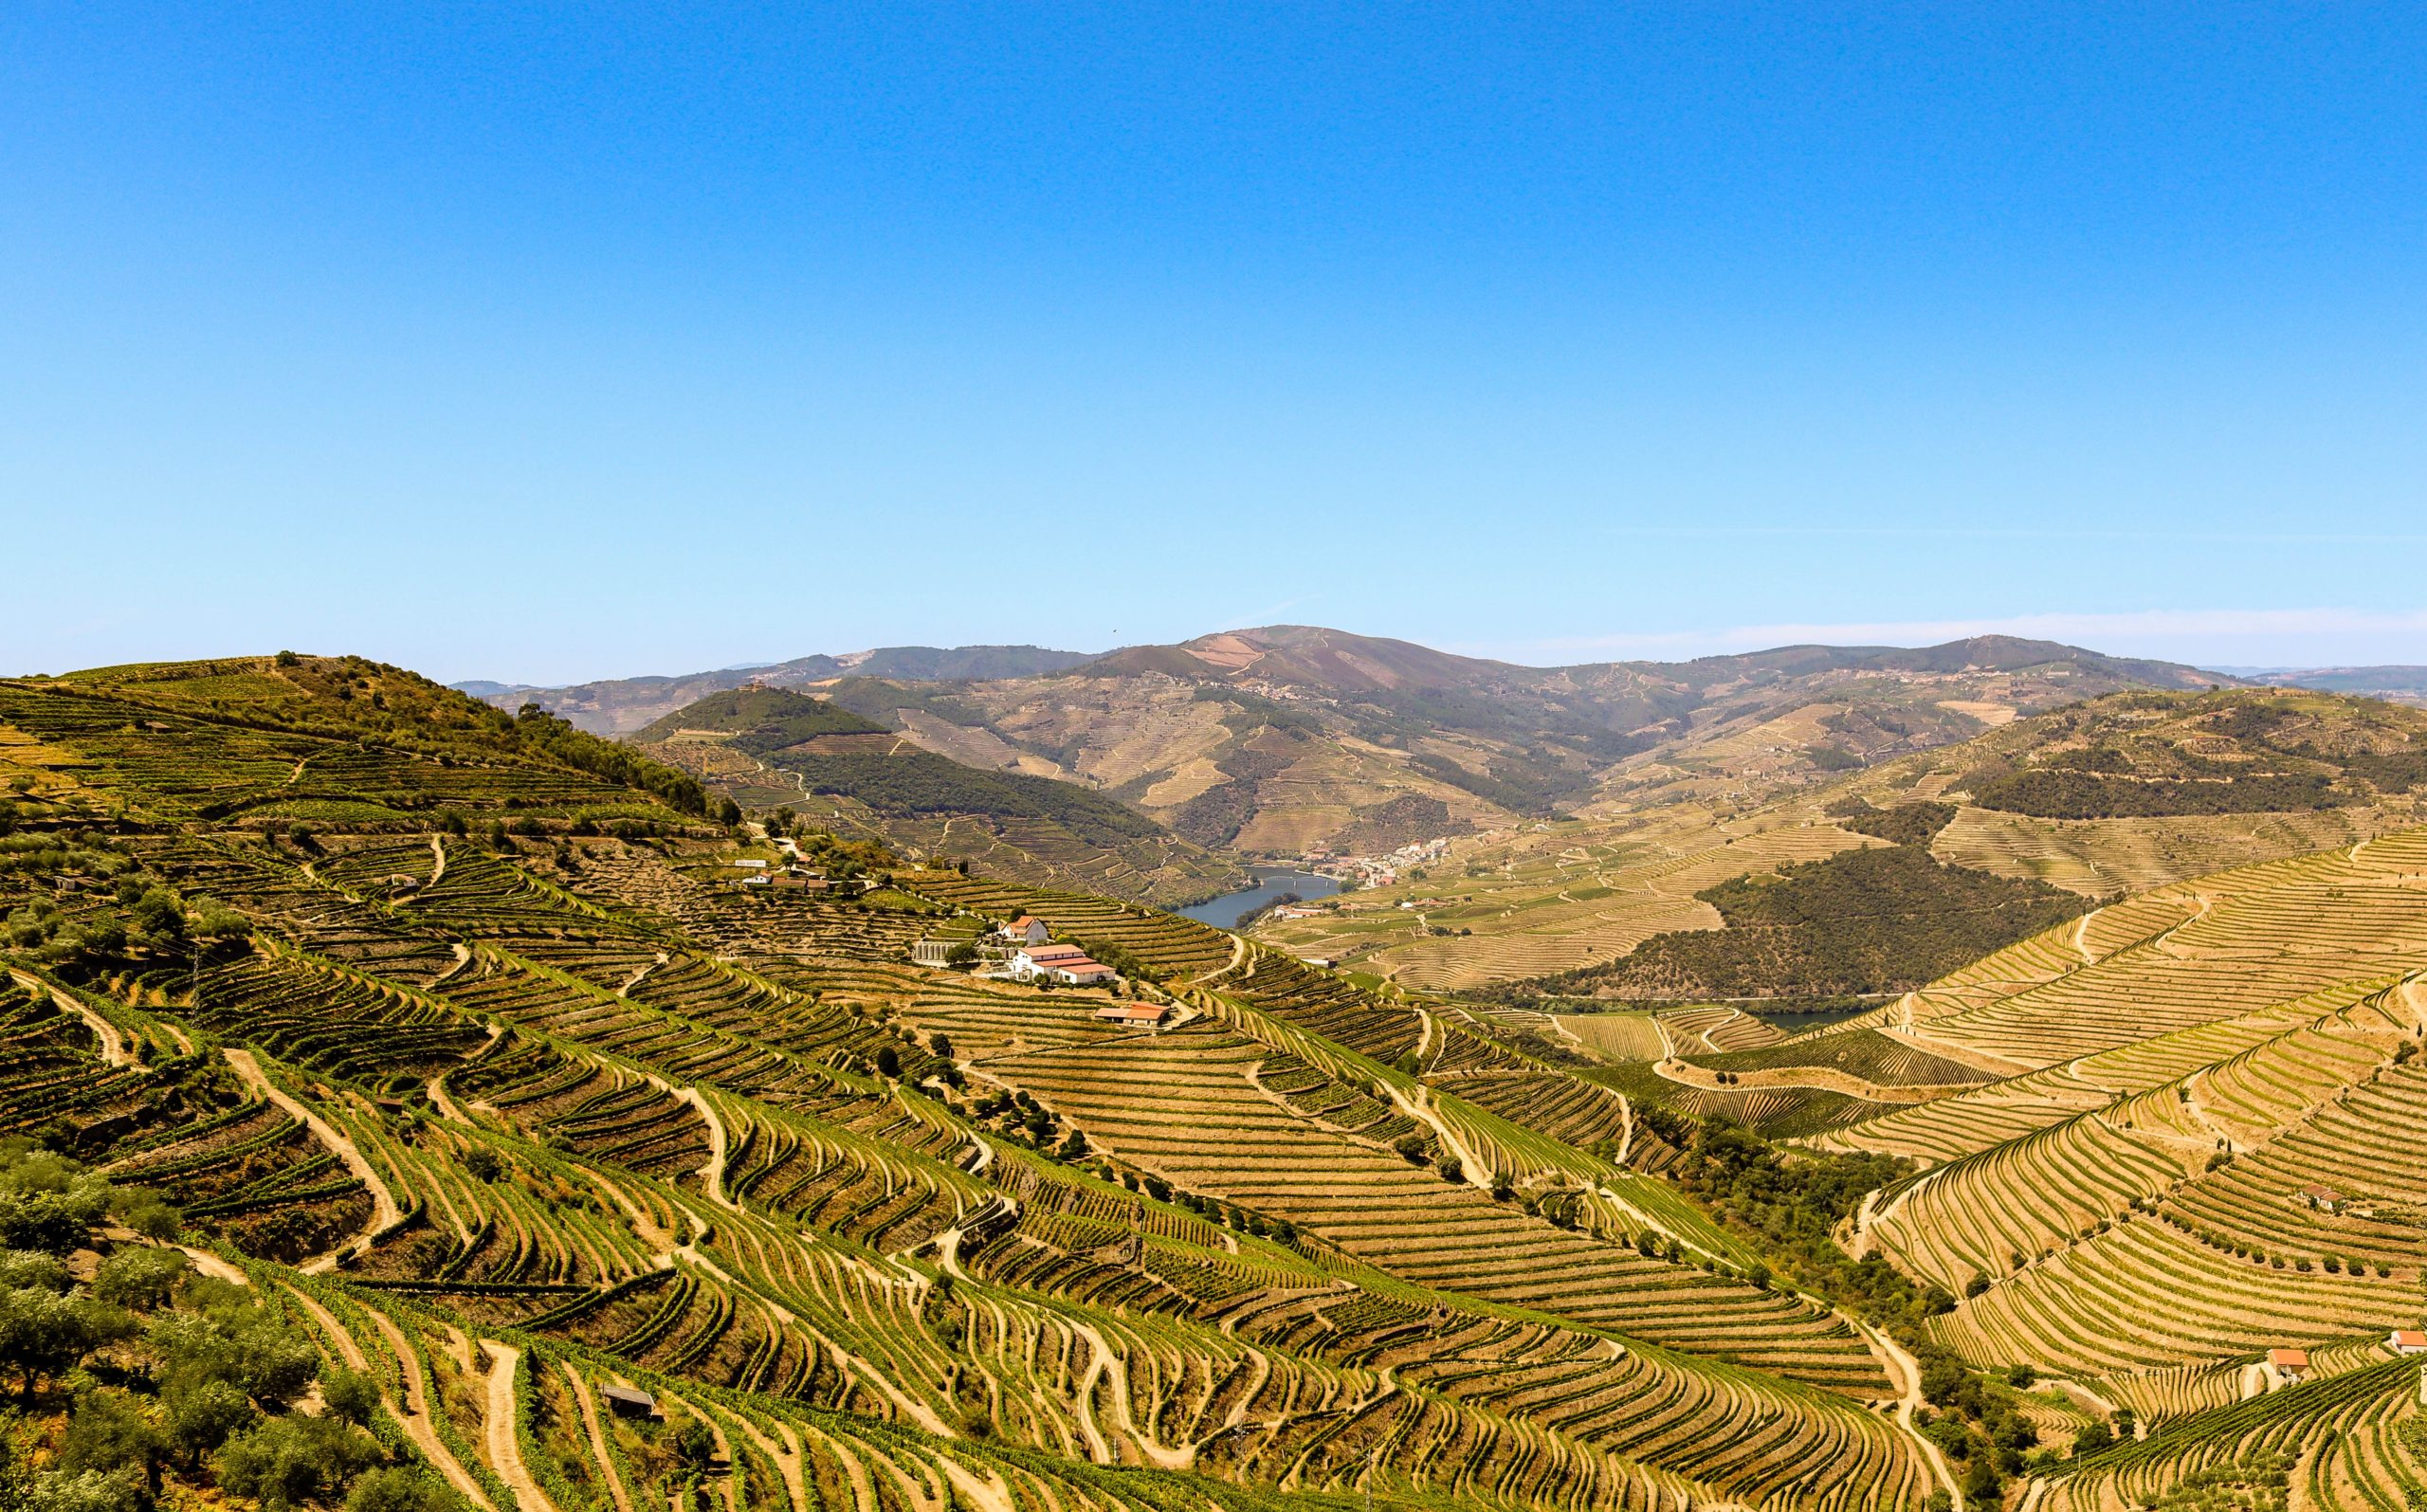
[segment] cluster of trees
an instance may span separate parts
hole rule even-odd
[[[2167,817],[2187,815],[2321,811],[2348,802],[2323,774],[2257,774],[2226,777],[2122,777],[2073,770],[2032,769],[1990,781],[1975,790],[1973,802],[1983,808],[2040,817],[2077,819],[2123,817]]]
[[[819,698],[781,689],[745,688],[712,694],[652,723],[637,735],[640,740],[665,739],[683,728],[736,732],[735,746],[762,756],[826,735],[884,734],[885,726]]]
[[[1858,1316],[1915,1341],[1923,1321],[1952,1308],[1954,1300],[1941,1289],[1918,1287],[1880,1255],[1853,1261],[1831,1238],[1834,1228],[1856,1210],[1864,1194],[1910,1173],[1910,1161],[1888,1156],[1801,1152],[1790,1156],[1747,1129],[1721,1119],[1688,1120],[1669,1110],[1638,1103],[1635,1114],[1680,1153],[1672,1175],[1685,1192],[1761,1252],[1771,1270],[1807,1290],[1831,1297]]]
[[[352,1512],[454,1512],[461,1501],[392,1456],[365,1428],[379,1407],[379,1390],[368,1375],[324,1371],[318,1346],[246,1288],[197,1276],[177,1248],[135,1244],[114,1247],[87,1284],[75,1281],[64,1256],[94,1243],[93,1230],[113,1212],[138,1232],[173,1238],[175,1215],[149,1193],[114,1187],[65,1158],[16,1139],[0,1147],[0,1376],[14,1385],[15,1414],[0,1415],[0,1504],[46,1512],[145,1512],[160,1499],[168,1473],[277,1509],[343,1499]],[[36,1470],[8,1450],[53,1437],[47,1464]],[[318,1417],[290,1411],[318,1381],[324,1410]],[[82,1367],[104,1350],[110,1366]]]
[[[1295,727],[1275,727],[1228,745],[1214,757],[1215,766],[1229,780],[1198,794],[1177,811],[1170,821],[1174,831],[1200,845],[1214,847],[1232,841],[1253,816],[1260,801],[1262,782],[1278,775],[1302,757],[1309,737]]]
[[[1528,993],[1602,995],[1670,1001],[1758,997],[1806,998],[1906,992],[2005,945],[2062,923],[2095,905],[2093,902],[2037,881],[2010,879],[1939,862],[1920,844],[1852,850],[1816,862],[1785,866],[1777,874],[1730,879],[1696,894],[1721,912],[1724,929],[1663,933],[1614,961],[1537,979],[1524,987]]]
[[[1104,846],[1155,835],[1159,827],[1114,799],[1077,785],[1022,774],[982,772],[924,750],[895,753],[825,756],[788,751],[775,757],[776,764],[799,774],[812,792],[849,796],[882,813],[899,816],[960,813],[1051,821],[1090,842]]]
[[[710,797],[697,778],[642,755],[632,747],[593,736],[536,704],[525,704],[511,721],[510,729],[524,747],[557,761],[603,779],[650,792],[680,811],[704,817],[711,814]]]
[[[55,833],[0,834],[0,877],[23,874],[46,882],[64,878],[76,884],[67,893],[34,896],[9,909],[0,930],[0,942],[46,966],[77,970],[102,968],[181,951],[195,941],[218,941],[245,936],[249,927],[244,918],[210,898],[190,901],[139,869],[136,862],[95,832],[85,831],[72,836]]]
[[[1883,839],[1899,846],[1927,847],[1959,811],[1955,805],[1937,801],[1907,802],[1878,810],[1861,799],[1847,799],[1831,806],[1826,811],[1845,829]]]

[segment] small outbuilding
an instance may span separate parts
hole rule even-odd
[[[2396,1328],[2390,1332],[2387,1342],[2395,1354],[2401,1356],[2412,1356],[2427,1354],[2427,1330]]]
[[[2308,1377],[2310,1367],[2309,1357],[2305,1349],[2279,1347],[2270,1350],[2267,1362],[2270,1370],[2278,1379],[2288,1384],[2299,1383]]]
[[[609,1386],[601,1389],[600,1394],[613,1414],[619,1417],[662,1420],[664,1414],[652,1394],[634,1388]]]

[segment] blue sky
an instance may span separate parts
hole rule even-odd
[[[1531,662],[1680,655],[1798,639],[1918,641],[1997,628],[2220,665],[2427,660],[2427,12],[2414,7],[958,6],[153,8],[30,0],[0,10],[0,669],[274,648],[357,651],[446,676],[546,681],[676,670],[903,642],[1033,642],[1088,649],[1274,621],[1320,623]]]

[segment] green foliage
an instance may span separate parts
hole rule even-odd
[[[645,756],[629,747],[584,732],[536,705],[525,705],[514,720],[514,731],[524,746],[589,774],[652,793],[683,812],[698,815],[706,813],[707,794],[696,778]]]
[[[1535,980],[1530,990],[1676,1000],[1872,994],[1908,991],[1992,951],[2074,918],[2093,902],[2037,881],[2014,880],[1939,862],[1918,844],[1849,850],[1821,861],[1784,866],[1778,875],[1734,878],[1696,894],[1720,911],[1724,929],[1660,934],[1615,961]]]
[[[1159,834],[1159,826],[1114,799],[1075,784],[1023,774],[982,772],[924,750],[886,754],[814,755],[789,751],[773,757],[775,763],[800,774],[811,792],[847,795],[882,813],[898,816],[960,813],[1050,820],[1091,841],[1102,844]]]
[[[1550,814],[1560,800],[1589,790],[1593,777],[1589,771],[1568,767],[1553,760],[1505,756],[1492,758],[1480,774],[1448,758],[1428,753],[1410,756],[1410,765],[1437,779],[1517,813],[1542,816]]]
[[[2335,807],[2349,800],[2332,791],[2327,776],[2318,774],[2287,774],[2219,778],[2145,778],[2099,775],[2081,772],[2036,770],[2021,772],[1987,783],[1974,792],[1979,807],[2041,817],[2072,819],[2177,816],[2254,812],[2309,811]]]
[[[322,1500],[380,1462],[377,1444],[353,1424],[327,1417],[279,1416],[228,1440],[216,1453],[213,1466],[223,1489],[258,1499],[268,1512],[282,1512],[299,1503]]]
[[[643,743],[666,740],[685,729],[733,733],[735,746],[759,754],[772,753],[822,736],[885,733],[885,726],[822,699],[777,688],[745,688],[711,694],[644,727],[632,738]]]
[[[115,1193],[107,1182],[83,1171],[76,1162],[18,1139],[0,1144],[0,1248],[62,1254],[80,1246],[91,1229],[108,1212]]]
[[[1932,801],[1908,802],[1882,810],[1856,799],[1832,806],[1827,811],[1846,829],[1886,840],[1900,846],[1927,846],[1959,811],[1956,805]]]
[[[1915,1338],[1921,1322],[1942,1309],[1883,1257],[1852,1260],[1833,1240],[1832,1230],[1856,1210],[1865,1194],[1907,1174],[1910,1163],[1895,1157],[1798,1152],[1792,1157],[1750,1131],[1721,1119],[1689,1122],[1656,1109],[1637,1112],[1680,1151],[1681,1158],[1672,1173],[1680,1187],[1764,1255],[1769,1269],[1803,1289],[1829,1297],[1858,1316]]]
[[[344,1503],[346,1512],[462,1512],[469,1505],[456,1491],[416,1467],[400,1466],[375,1469],[358,1478]]]
[[[129,1247],[113,1253],[100,1266],[92,1286],[95,1298],[110,1305],[146,1312],[166,1303],[192,1272],[192,1266],[182,1251],[167,1248]]]

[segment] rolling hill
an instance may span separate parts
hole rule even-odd
[[[2326,694],[2229,689],[2203,693],[2117,693],[2003,725],[1962,743],[1891,758],[1827,783],[1743,781],[1739,793],[1615,808],[1510,834],[1454,841],[1449,859],[1393,887],[1347,896],[1317,918],[1269,921],[1260,935],[1286,948],[1351,962],[1417,988],[1469,991],[1525,981],[1558,993],[1648,999],[1774,997],[1786,980],[1814,980],[1819,951],[1753,963],[1778,935],[1693,940],[1686,933],[1723,930],[1726,908],[1750,909],[1741,878],[1797,875],[1804,892],[1878,862],[1853,854],[1900,839],[1889,817],[1932,804],[1926,855],[1942,867],[1904,878],[1906,920],[1990,920],[1996,914],[1962,913],[1986,897],[1969,873],[2102,899],[2234,864],[2361,840],[2418,816],[2427,717],[2411,708]],[[1897,992],[1941,968],[1916,949],[1892,972],[1832,978],[1841,989]],[[1847,919],[1881,914],[1857,887],[1833,887]],[[1969,926],[1956,932],[1962,947],[1985,953],[2006,939]],[[1908,945],[1942,937],[1936,926],[1898,930]],[[2030,909],[2017,908],[2004,927],[2029,933]],[[1935,903],[1910,897],[1913,882],[1932,883]]]
[[[1909,883],[1974,813],[2078,838],[2067,866],[1981,852],[1962,868],[2067,916],[1847,1022],[1794,1036],[1729,1007],[1565,1016],[1401,991],[1133,903],[939,868],[852,842],[888,884],[859,898],[746,883],[775,852],[649,751],[689,742],[760,761],[900,738],[820,700],[742,689],[624,747],[354,658],[255,657],[0,681],[0,1082],[3,1359],[21,1377],[15,1481],[37,1504],[125,1504],[155,1474],[164,1504],[241,1504],[289,1469],[301,1503],[414,1507],[1041,1512],[1341,1512],[1349,1507],[1906,1509],[2400,1506],[2423,1475],[2418,1368],[2387,1338],[2417,1323],[2427,1247],[2411,1173],[2427,1156],[2427,827],[2398,828],[2418,731],[2410,711],[2312,693],[2122,694],[1852,774],[1744,837],[1828,832],[1816,857],[1889,858]],[[911,964],[912,942],[1021,914],[1125,971],[1115,989],[1051,990]],[[1979,807],[2035,770],[2150,784],[2252,780],[2242,798],[2087,820]],[[2226,824],[2262,852],[2297,824],[2342,824],[2331,844],[2113,889],[2082,880],[2228,847]],[[1740,888],[1708,906],[1812,910]],[[1163,1012],[1152,1030],[1102,1011]]]
[[[630,741],[656,758],[692,774],[754,811],[796,808],[844,833],[867,833],[903,851],[965,862],[983,875],[1156,902],[1190,902],[1245,884],[1238,867],[1174,835],[1136,811],[1085,786],[1013,771],[980,770],[920,747],[836,702],[779,688],[755,687],[712,694],[633,732]]]
[[[1072,665],[1005,676],[967,667],[959,681],[931,682],[886,674],[876,660],[828,670],[814,658],[769,683],[813,689],[962,764],[1096,786],[1197,845],[1253,858],[1383,851],[1412,840],[1504,829],[1556,816],[1725,799],[1746,789],[1822,780],[1836,773],[1966,738],[2000,722],[2120,689],[2207,687],[2223,680],[2184,666],[2107,656],[2052,643],[1986,636],[1926,648],[1796,647],[1680,663],[1618,663],[1543,668],[1451,655],[1405,642],[1286,625],[1226,632],[1173,646],[1130,647]],[[518,693],[579,722],[607,707],[672,709],[664,679]]]
[[[908,682],[1013,678],[1056,671],[1089,660],[1086,654],[1022,646],[974,646],[958,647],[901,647],[835,655],[814,655],[781,663],[680,675],[611,680],[552,688],[478,681],[456,683],[454,687],[514,713],[526,702],[536,702],[579,728],[601,736],[622,736],[711,694],[756,684],[794,688],[855,675]]]

